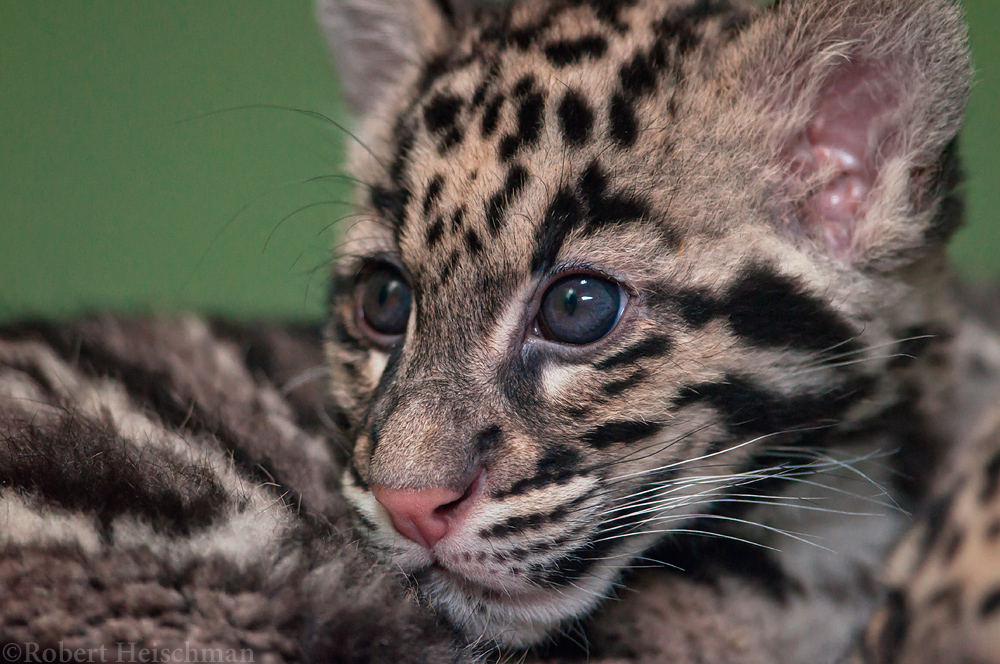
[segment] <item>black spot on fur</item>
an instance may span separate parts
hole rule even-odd
[[[465,212],[465,206],[459,206],[455,211],[452,216],[452,230],[455,234],[461,229],[463,224]]]
[[[766,390],[746,377],[728,374],[723,381],[704,383],[682,387],[674,401],[674,405],[679,409],[697,403],[707,403],[719,411],[729,429],[738,437],[755,436],[787,432],[796,428],[835,424],[839,415],[870,392],[870,381],[864,380],[850,381],[820,394],[785,396]]]
[[[416,132],[412,124],[401,118],[395,123],[393,134],[396,150],[389,168],[389,175],[392,182],[401,190],[405,190],[403,180],[410,154],[416,142]]]
[[[572,190],[567,187],[561,187],[546,211],[545,216],[536,231],[536,248],[533,254],[531,270],[537,272],[549,269],[553,264],[568,234],[582,222],[582,209],[580,203]]]
[[[526,25],[511,29],[507,35],[507,41],[522,51],[526,50],[538,42],[549,23],[549,19],[545,19],[539,23]]]
[[[459,251],[455,248],[449,255],[439,274],[440,283],[443,285],[448,283],[458,265],[461,255]]]
[[[259,482],[271,482],[291,500],[298,500],[297,490],[284,482],[284,474],[275,469],[269,458],[249,454],[243,430],[235,428],[214,409],[203,407],[190,392],[190,386],[183,382],[178,383],[170,373],[155,363],[151,365],[139,357],[122,357],[98,341],[78,337],[70,327],[43,325],[25,325],[21,330],[33,338],[41,337],[63,357],[81,371],[92,376],[112,377],[128,391],[130,400],[140,407],[154,413],[167,425],[192,434],[214,436],[232,457],[234,463],[248,476]],[[335,319],[333,332],[338,335],[337,325],[343,325],[343,321]],[[252,418],[256,413],[246,413],[247,418]],[[141,325],[134,333],[142,334]],[[349,339],[344,346],[352,347]],[[8,327],[6,334],[15,332]],[[247,422],[241,421],[241,426],[246,426]]]
[[[651,63],[645,54],[637,53],[632,60],[620,67],[619,76],[622,90],[626,96],[633,98],[648,94],[654,91],[656,86],[656,76]]]
[[[598,19],[610,25],[616,30],[620,32],[626,30],[628,26],[621,21],[620,14],[623,9],[634,6],[638,0],[583,0],[582,4],[591,7]]]
[[[680,309],[680,313],[687,324],[695,329],[699,329],[705,326],[717,315],[715,303],[705,295],[694,291],[681,292],[676,297],[676,302]]]
[[[599,361],[594,364],[595,368],[604,370],[634,363],[639,359],[660,357],[668,353],[673,349],[674,345],[671,339],[665,336],[652,336],[637,343]]]
[[[437,80],[449,71],[449,64],[448,57],[443,55],[438,55],[428,60],[421,74],[420,80],[418,82],[418,90],[420,94],[426,93]]]
[[[443,235],[444,229],[444,219],[439,216],[428,229],[426,239],[428,248],[432,248],[439,242]]]
[[[476,110],[485,103],[487,93],[488,93],[490,84],[489,81],[483,81],[476,88],[470,101],[470,109]]]
[[[488,528],[481,529],[479,533],[482,538],[490,539],[504,537],[527,530],[539,530],[548,520],[547,515],[540,513],[514,516],[507,519]]]
[[[501,139],[498,150],[501,161],[508,161],[513,158],[520,148],[533,146],[539,139],[543,125],[545,98],[542,92],[533,91],[524,95],[520,102],[517,115],[517,129],[516,133],[506,135]]]
[[[424,108],[424,120],[429,131],[436,133],[451,129],[456,123],[464,101],[455,95],[442,93],[437,93]]]
[[[331,313],[333,312],[333,307],[340,298],[348,296],[353,292],[355,286],[356,280],[353,275],[346,275],[334,270],[329,279],[327,294],[327,304],[329,305]]]
[[[478,235],[474,229],[469,229],[465,236],[466,245],[471,255],[477,256],[483,252],[483,246]]]
[[[631,444],[652,436],[662,429],[662,424],[654,422],[634,421],[612,421],[599,426],[585,433],[581,438],[584,443],[598,449],[603,449],[614,444]]]
[[[563,97],[557,109],[560,126],[564,139],[568,144],[577,146],[586,143],[590,135],[594,119],[594,114],[584,97],[577,90],[570,90]]]
[[[609,108],[609,133],[611,137],[620,147],[627,148],[634,145],[638,136],[638,122],[633,105],[622,93],[617,92],[612,96]]]
[[[983,619],[987,619],[991,618],[1000,611],[1000,589],[996,589],[984,597],[980,604],[979,611],[980,617]]]
[[[640,369],[625,378],[609,382],[601,386],[603,390],[608,396],[616,396],[628,390],[645,381],[649,376],[648,372],[644,369]]]
[[[427,218],[433,206],[440,197],[443,189],[444,179],[442,175],[438,174],[433,177],[428,185],[422,204],[423,214]]]
[[[711,18],[733,11],[734,7],[730,0],[699,0],[689,5],[681,8],[679,16],[689,21],[694,25],[698,25]]]
[[[512,200],[524,189],[528,181],[528,172],[521,164],[514,164],[509,170],[503,187],[488,200],[485,206],[485,216],[491,233],[494,237],[498,235],[505,222],[504,216]]]
[[[610,192],[607,177],[596,159],[589,166],[582,176],[580,182],[580,189],[587,204],[588,219],[585,232],[592,233],[607,225],[627,222],[648,216],[648,205],[639,195],[627,196],[619,192]]]
[[[607,50],[607,42],[605,38],[599,35],[588,35],[577,39],[561,40],[550,43],[544,49],[545,55],[554,66],[561,67],[576,63],[585,58],[601,58]]]
[[[374,185],[370,191],[370,200],[373,208],[380,214],[391,222],[395,228],[400,229],[404,222],[407,197],[402,190],[391,190],[379,185]]]
[[[856,350],[860,347],[853,339],[857,336],[856,332],[832,310],[817,298],[805,292],[797,282],[765,266],[751,266],[738,276],[721,309],[721,313],[728,318],[734,333],[755,345],[841,352]]]
[[[699,39],[695,31],[695,27],[687,16],[672,13],[654,25],[654,30],[658,39],[675,47],[677,55],[684,55],[693,49],[698,44]]]
[[[481,131],[484,138],[491,136],[496,130],[498,126],[500,118],[500,113],[506,98],[502,93],[498,93],[489,100],[484,109],[481,124]]]
[[[451,94],[437,93],[424,108],[424,121],[429,131],[440,138],[440,149],[443,153],[458,144],[462,137],[462,130],[458,123],[458,119],[464,103],[460,97]]]
[[[877,636],[875,648],[877,661],[882,662],[892,662],[897,661],[900,648],[905,641],[909,630],[909,612],[907,606],[906,597],[900,590],[893,590],[888,594],[884,611],[886,615],[881,632]]]
[[[520,79],[515,85],[512,91],[513,97],[516,99],[521,99],[536,88],[536,81],[534,76],[530,75],[526,75]]]
[[[499,498],[515,495],[520,495],[553,484],[559,484],[564,483],[580,475],[579,465],[583,458],[578,451],[564,445],[557,444],[546,448],[537,463],[535,475],[518,481],[507,491],[495,497]]]

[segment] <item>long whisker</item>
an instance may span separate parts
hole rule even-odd
[[[283,216],[270,232],[267,237],[262,250],[262,253],[266,252],[267,247],[275,234],[282,225],[289,219],[301,213],[314,208],[335,205],[351,205],[352,203],[348,201],[338,200],[325,200],[323,201],[318,201],[301,206],[293,211]]]
[[[220,109],[193,116],[170,123],[166,126],[174,126],[208,118],[222,114],[250,110],[261,110],[282,111],[302,115],[314,119],[321,120],[335,127],[349,137],[370,155],[382,168],[385,173],[389,173],[388,165],[366,144],[352,132],[343,125],[324,114],[310,109],[303,109],[277,104],[247,104]]]

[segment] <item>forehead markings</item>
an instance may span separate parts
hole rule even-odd
[[[564,185],[560,187],[549,204],[535,232],[535,248],[532,256],[531,267],[533,272],[543,272],[552,268],[567,238],[573,231],[580,230],[586,235],[591,235],[610,226],[618,226],[651,218],[651,204],[642,196],[633,192],[627,193],[613,189],[609,184],[607,176],[598,159],[594,159],[581,174],[575,187]],[[664,227],[656,236],[666,241],[668,250],[675,251],[679,246],[679,239],[672,229]]]
[[[451,93],[440,92],[435,94],[423,108],[423,116],[425,125],[430,134],[437,139],[439,152],[444,155],[460,143],[464,135],[463,129],[459,122],[464,103],[462,98]]]
[[[519,80],[513,90],[513,98],[517,101],[516,130],[501,137],[498,146],[498,155],[501,162],[509,162],[523,148],[530,148],[537,144],[540,138],[544,123],[546,96],[544,90],[537,87],[534,76],[528,75]]]
[[[526,168],[520,163],[515,163],[508,170],[503,186],[493,194],[485,203],[485,218],[491,234],[494,238],[498,236],[506,221],[506,213],[510,205],[524,189],[528,182],[529,174]]]
[[[571,89],[564,93],[557,110],[560,127],[564,140],[569,146],[574,147],[583,145],[589,140],[594,120],[594,113],[586,99],[578,90]]]
[[[544,46],[543,51],[547,59],[555,66],[560,68],[575,64],[584,59],[598,59],[603,57],[608,47],[608,41],[602,36],[595,33],[572,39],[561,39],[553,41]]]

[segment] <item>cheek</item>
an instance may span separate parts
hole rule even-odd
[[[583,367],[574,365],[566,366],[548,366],[543,370],[542,377],[542,384],[544,392],[551,400],[557,400],[567,392],[579,384],[579,378],[585,371]]]

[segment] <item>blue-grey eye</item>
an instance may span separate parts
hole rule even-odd
[[[585,345],[598,341],[613,330],[621,313],[622,295],[620,287],[611,281],[588,274],[574,274],[561,279],[548,288],[542,298],[538,316],[539,328],[545,338],[561,343],[573,345]]]
[[[374,266],[363,278],[359,292],[360,304],[359,309],[365,323],[374,332],[385,337],[398,336],[405,333],[410,313],[412,298],[411,290],[407,282],[397,269],[387,264]]]

